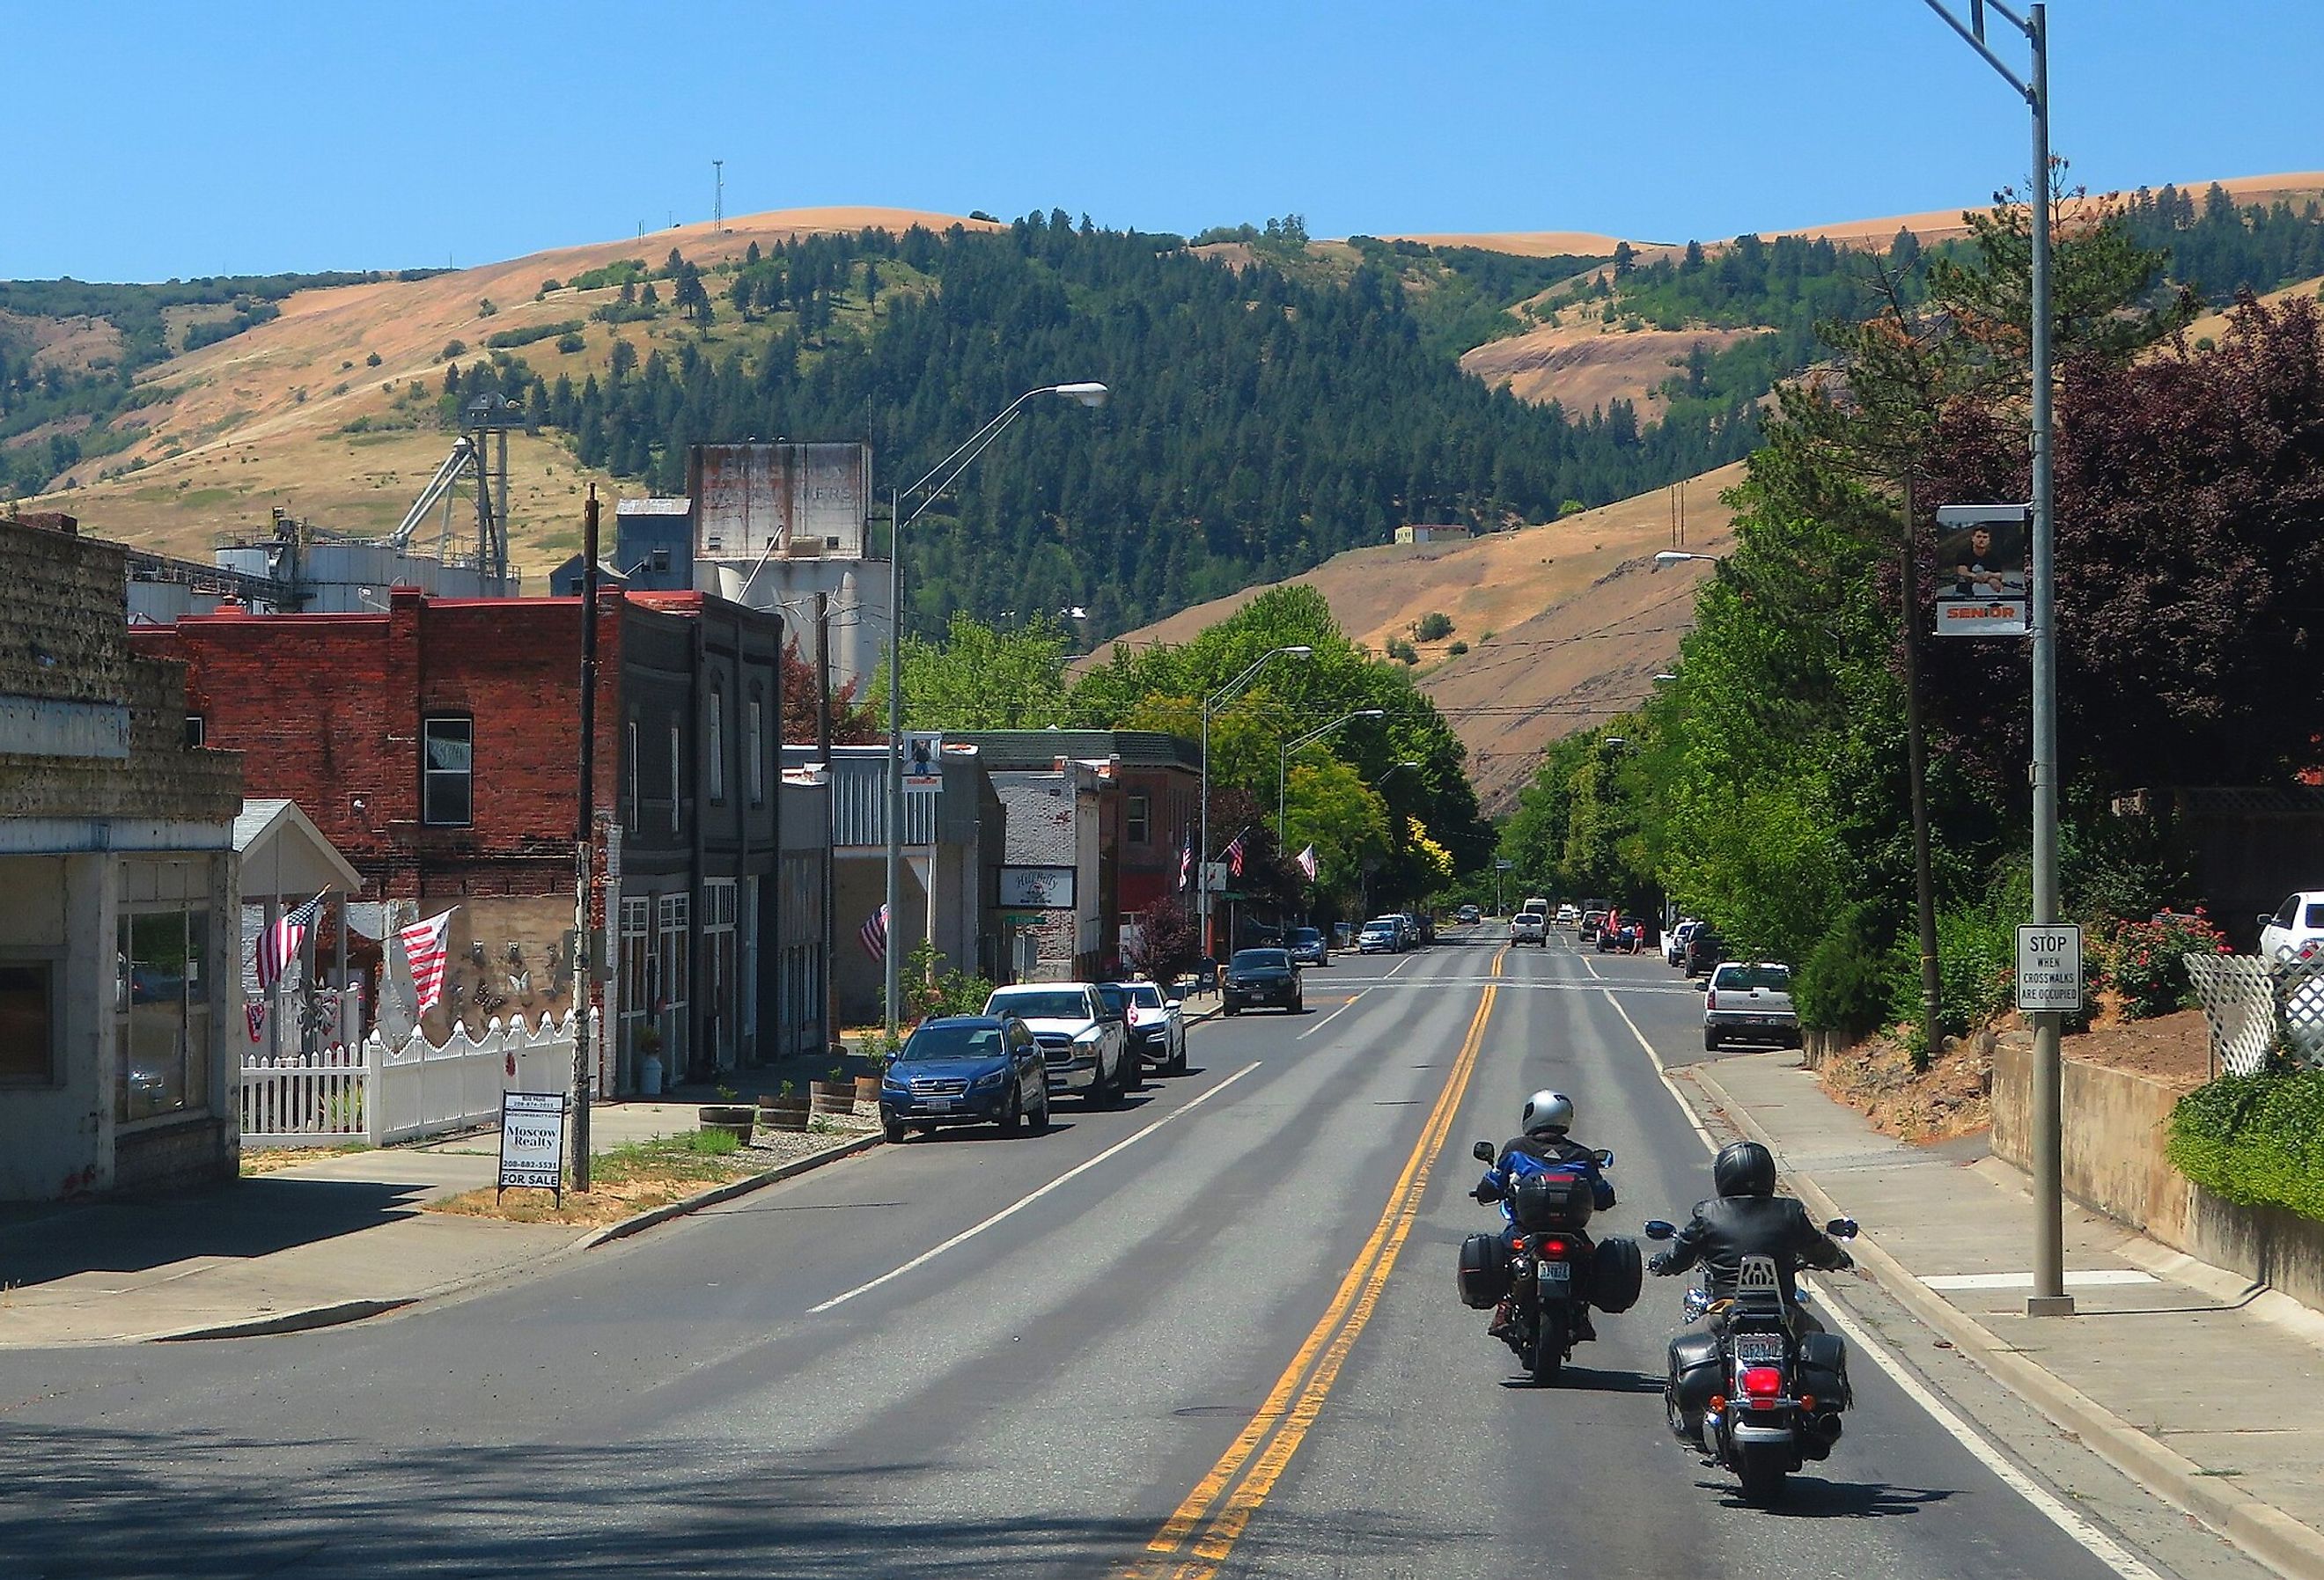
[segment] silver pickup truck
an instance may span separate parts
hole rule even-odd
[[[1799,1019],[1790,993],[1792,975],[1789,966],[1773,962],[1729,962],[1715,966],[1707,990],[1703,1024],[1705,1050],[1717,1052],[1729,1041],[1760,1043],[1795,1049],[1802,1045]]]

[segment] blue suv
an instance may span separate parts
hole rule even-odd
[[[945,1124],[997,1123],[1004,1134],[1046,1131],[1050,1119],[1046,1059],[1031,1030],[1014,1015],[936,1017],[922,1022],[884,1072],[880,1101],[882,1132],[888,1142],[901,1142],[908,1128],[927,1133]]]

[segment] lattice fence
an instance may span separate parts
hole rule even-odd
[[[2295,1065],[2324,1068],[2324,958],[2274,962],[2254,956],[2188,955],[2182,956],[2202,1004],[2215,1058],[2222,1068],[2236,1074],[2254,1074],[2266,1067],[2279,1050]]]

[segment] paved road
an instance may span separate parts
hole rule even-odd
[[[1007,1141],[959,1132],[843,1163],[527,1280],[351,1328],[260,1340],[0,1355],[0,1575],[1196,1575],[1489,1576],[1585,1569],[1593,1575],[2094,1576],[2115,1573],[2042,1516],[1867,1364],[1841,1451],[1777,1513],[1752,1511],[1664,1432],[1655,1376],[1679,1289],[1660,1281],[1554,1391],[1517,1386],[1511,1357],[1452,1296],[1452,1247],[1489,1217],[1469,1198],[1471,1140],[1504,1138],[1527,1090],[1554,1084],[1576,1097],[1583,1140],[1617,1150],[1621,1222],[1679,1212],[1705,1190],[1706,1155],[1622,1016],[1671,1055],[1698,1044],[1696,997],[1657,964],[1456,941],[1400,958],[1348,956],[1309,976],[1309,1014],[1210,1023],[1193,1035],[1194,1070],[1113,1111],[1067,1111],[1051,1134]]]

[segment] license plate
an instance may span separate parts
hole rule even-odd
[[[948,1096],[928,1097],[920,1100],[920,1106],[933,1112],[947,1112],[954,1108],[958,1099]]]
[[[1562,1261],[1548,1261],[1539,1263],[1539,1275],[1544,1282],[1560,1285],[1570,1285],[1572,1270],[1571,1265]]]

